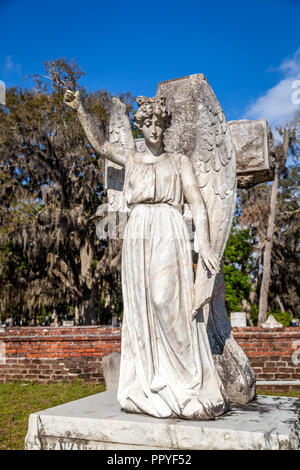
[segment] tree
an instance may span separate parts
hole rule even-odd
[[[284,129],[283,134],[283,144],[276,147],[276,163],[274,180],[271,187],[271,197],[268,221],[267,228],[267,232],[265,240],[263,267],[263,271],[259,301],[259,313],[258,322],[260,324],[266,321],[267,317],[269,288],[271,279],[271,260],[275,223],[276,207],[279,185],[279,179],[285,167],[290,143],[290,133],[288,129]]]
[[[242,310],[243,309],[243,300],[249,301],[249,297],[251,288],[251,281],[250,274],[252,270],[253,263],[252,256],[253,246],[252,248],[253,241],[249,230],[241,229],[235,217],[233,225],[226,247],[224,254],[224,265],[223,269],[226,288],[226,300],[228,308],[231,312]]]
[[[283,142],[276,146],[276,169],[273,184],[262,184],[248,191],[240,191],[241,198],[242,214],[239,219],[242,226],[248,227],[256,240],[255,250],[256,254],[256,264],[253,277],[255,279],[254,288],[257,292],[259,304],[259,324],[266,320],[268,311],[279,307],[282,311],[287,309],[295,316],[299,315],[299,246],[299,167],[298,163],[299,151],[299,140],[295,124],[300,118],[296,116],[295,121],[279,131],[283,137]],[[295,160],[286,165],[289,150]]]
[[[118,243],[99,241],[96,236],[95,227],[99,219],[95,214],[98,206],[105,202],[103,161],[91,148],[75,115],[62,103],[65,88],[80,90],[83,102],[89,112],[93,113],[99,125],[106,131],[111,97],[106,91],[88,92],[77,84],[83,73],[74,62],[68,63],[65,58],[45,63],[46,76],[34,76],[34,89],[12,88],[8,90],[6,108],[0,108],[0,152],[1,156],[0,179],[1,185],[0,270],[2,295],[0,299],[0,308],[5,314],[17,310],[28,316],[33,316],[44,307],[51,312],[59,307],[69,305],[75,309],[77,323],[81,317],[85,323],[96,323],[95,305],[99,289],[114,299],[120,288],[118,265],[120,257],[120,247]],[[127,94],[121,97],[131,111],[132,96]]]

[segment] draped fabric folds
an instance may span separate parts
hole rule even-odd
[[[132,210],[124,235],[122,255],[122,285],[124,309],[122,332],[121,366],[118,393],[118,400],[125,412],[142,413],[161,418],[178,418],[198,420],[211,419],[227,411],[228,405],[223,387],[214,365],[204,321],[191,319],[194,296],[194,281],[190,240],[187,228],[180,211],[182,192],[180,173],[180,155],[165,154],[153,163],[148,164],[133,160],[129,162],[126,174],[125,196]]]

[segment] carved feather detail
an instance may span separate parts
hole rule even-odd
[[[214,94],[206,81],[201,81],[198,89],[194,96],[196,119],[196,141],[194,151],[191,157],[197,179],[200,187],[203,188],[210,184],[212,191],[223,199],[230,194],[235,187],[236,181],[236,173],[233,142],[227,128],[227,124],[222,110]]]
[[[236,167],[234,147],[224,114],[212,90],[206,81],[201,81],[194,96],[196,123],[196,135],[195,146],[191,158],[195,173],[208,213],[210,234],[210,241],[214,251],[222,257],[228,238],[234,213],[236,196]],[[209,279],[199,259],[197,270],[195,296],[195,310],[209,300],[213,293],[215,277]]]

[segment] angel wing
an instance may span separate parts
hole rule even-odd
[[[191,157],[196,177],[206,205],[209,220],[210,236],[210,242],[215,251],[222,257],[231,228],[235,208],[237,179],[236,174],[236,160],[233,140],[222,110],[212,90],[206,81],[201,81],[194,98],[195,102],[196,122],[196,141],[194,151]],[[255,376],[249,361],[232,336],[225,306],[225,284],[222,270],[215,276],[210,277],[199,259],[196,272],[194,313],[202,312],[207,328],[207,332],[213,355],[215,365],[230,401],[237,404],[244,404],[250,402],[255,396]]]
[[[198,74],[163,82],[158,85],[157,96],[164,96],[166,100],[166,106],[172,117],[171,127],[166,131],[164,140],[166,151],[185,154],[191,158],[197,180],[207,209],[210,231],[210,240],[213,248],[222,257],[230,231],[235,205],[236,181],[236,167],[234,147],[224,114],[217,99],[203,74]],[[194,313],[211,298],[216,278],[208,273],[199,258],[195,284],[195,298]],[[185,210],[184,218],[188,219],[191,214],[189,210]]]
[[[172,118],[171,126],[166,132],[164,140],[166,151],[180,153],[191,157],[197,179],[207,208],[210,228],[210,239],[213,247],[222,257],[229,234],[235,207],[236,181],[236,167],[234,147],[223,112],[213,92],[202,73],[177,79],[162,82],[158,84],[157,95],[165,97],[167,108]],[[252,400],[255,395],[255,376],[252,370],[249,360],[235,341],[231,333],[231,327],[225,306],[225,285],[222,271],[216,276],[209,276],[208,272],[204,269],[200,259],[198,263],[195,287],[195,307],[203,305],[199,310],[199,315],[195,320],[199,329],[203,328],[203,319],[205,322],[209,341],[216,367],[231,403],[244,404]]]
[[[109,133],[109,142],[116,144],[121,144],[124,148],[124,154],[126,154],[128,150],[132,150],[135,146],[130,120],[126,109],[126,105],[116,98],[113,98],[110,112]],[[129,210],[125,199],[123,195],[123,190],[125,174],[125,169],[110,161],[106,160],[105,177],[105,184],[108,196],[108,211],[128,212]]]
[[[215,252],[222,258],[231,228],[236,202],[236,166],[234,146],[232,139],[224,114],[216,97],[206,80],[201,80],[194,96],[196,119],[196,130],[195,147],[191,159],[208,214],[210,235],[210,242]],[[195,298],[194,313],[211,299],[215,283],[216,276],[212,276],[205,268],[199,258],[195,284]]]

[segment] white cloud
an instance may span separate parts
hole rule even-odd
[[[283,78],[279,83],[269,90],[262,96],[257,99],[246,111],[244,117],[250,119],[266,118],[273,129],[276,126],[282,125],[293,117],[294,113],[300,109],[299,99],[300,95],[300,46],[292,58],[285,59],[278,69],[283,74]]]
[[[10,55],[7,55],[5,61],[4,65],[2,68],[2,72],[5,78],[6,77],[12,73],[16,73],[17,75],[21,75],[21,65],[17,63],[15,63]]]
[[[7,56],[6,59],[4,67],[4,69],[6,72],[10,72],[13,69],[14,65],[13,60],[12,62],[11,56]]]

